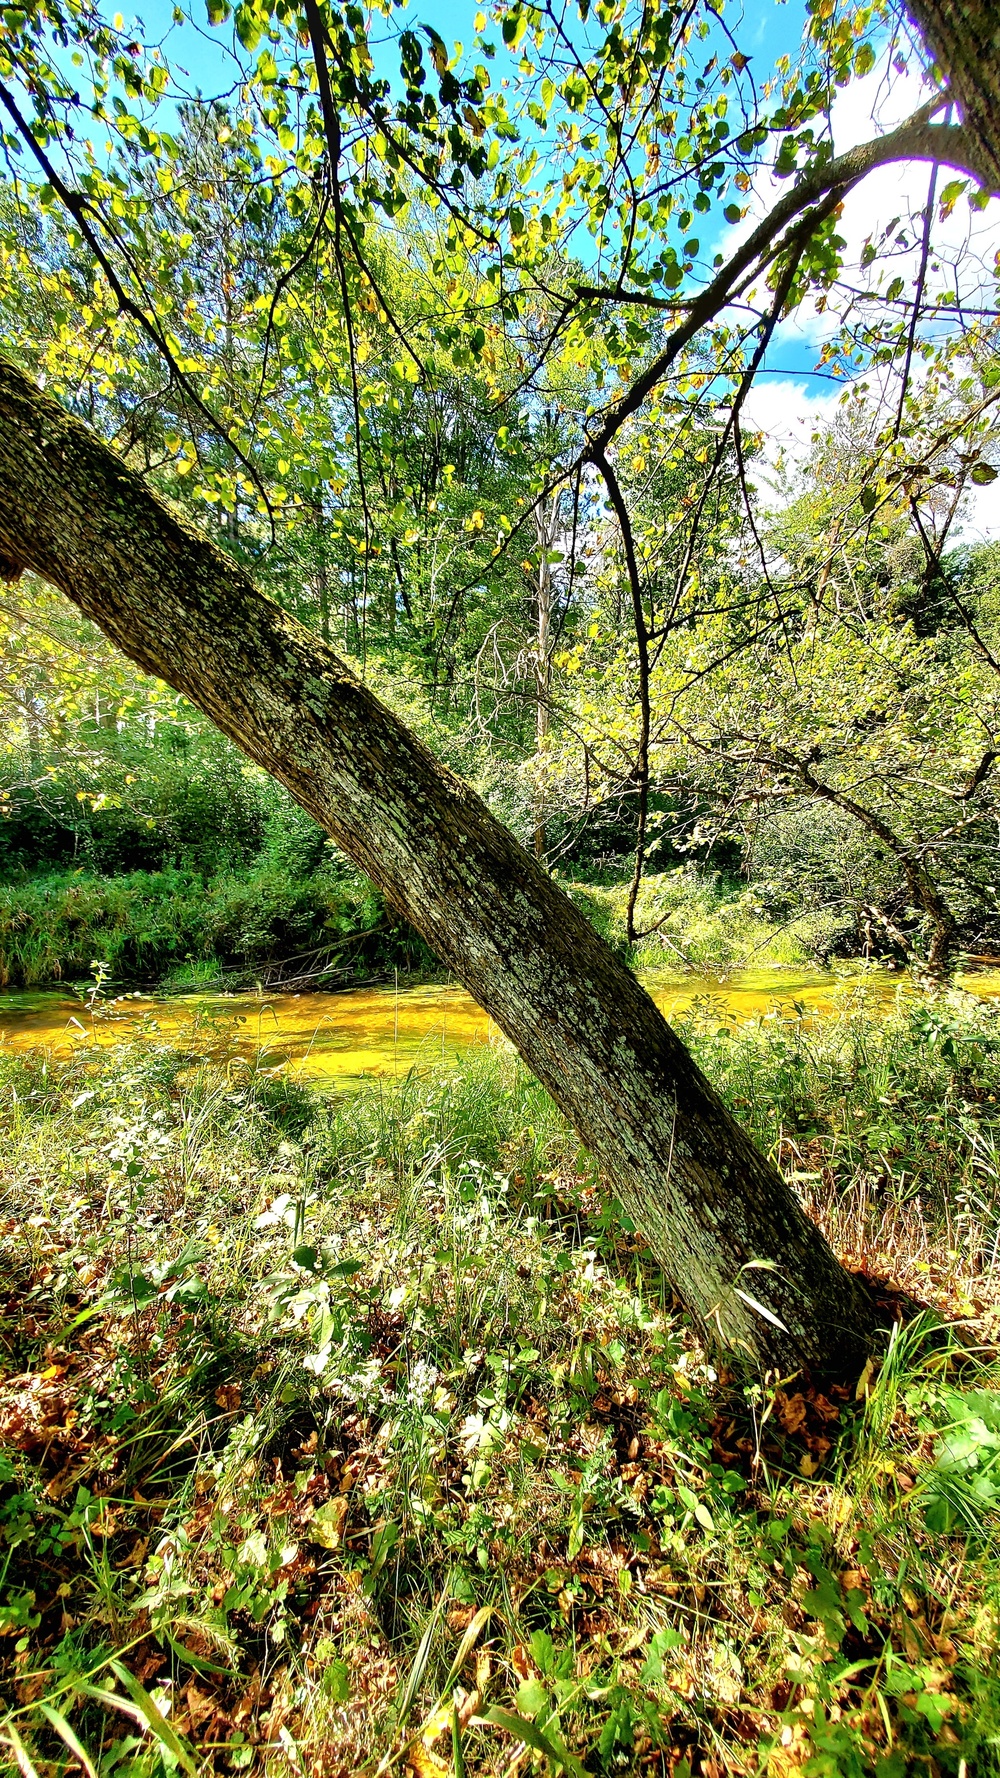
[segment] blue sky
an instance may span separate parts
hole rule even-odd
[[[237,70],[225,47],[232,42],[232,25],[217,29],[209,27],[202,0],[193,0],[194,23],[174,24],[172,0],[148,0],[138,16],[147,40],[166,39],[166,52],[174,70],[187,78],[180,83],[209,96],[230,87]],[[750,59],[752,77],[760,84],[772,73],[776,59],[784,52],[794,56],[800,45],[805,14],[804,0],[753,0],[741,14],[734,6],[726,15],[728,25]],[[394,15],[411,25],[430,24],[451,48],[457,42],[470,49],[475,34],[473,22],[479,7],[475,0],[413,0]],[[790,338],[777,346],[769,361],[774,370],[810,375],[815,352]],[[487,34],[497,45],[497,56],[490,69],[495,78],[514,65],[505,53],[498,29]],[[387,54],[386,73],[395,72],[398,62]]]
[[[794,53],[800,41],[805,12],[804,0],[752,0],[740,15],[735,8],[726,13],[727,21],[747,54],[753,57],[753,72],[762,80],[781,53]],[[135,14],[144,26],[143,34],[156,39],[171,30],[171,52],[207,93],[218,83],[222,66],[221,47],[226,40],[227,31],[210,29],[203,6],[194,0],[192,8],[196,18],[204,21],[204,33],[187,25],[173,26],[173,0],[148,0]],[[406,22],[431,24],[450,46],[458,40],[468,47],[474,37],[473,21],[480,6],[474,0],[411,0],[405,11]],[[125,18],[133,16],[123,8]]]

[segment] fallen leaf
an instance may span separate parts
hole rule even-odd
[[[338,1495],[319,1508],[305,1529],[305,1535],[308,1540],[330,1550],[336,1550],[340,1545],[348,1510],[348,1496]]]
[[[450,1766],[441,1761],[422,1743],[418,1742],[411,1746],[407,1753],[407,1769],[413,1773],[415,1778],[448,1778]]]
[[[806,1421],[806,1403],[802,1394],[798,1393],[790,1397],[780,1390],[775,1393],[774,1402],[775,1415],[784,1430],[791,1435],[798,1432]]]

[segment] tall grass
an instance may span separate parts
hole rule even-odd
[[[607,940],[629,956],[640,969],[688,968],[709,971],[814,964],[825,927],[822,916],[803,915],[780,927],[765,914],[753,890],[726,881],[720,875],[683,867],[644,877],[636,910],[636,927],[648,935],[631,947],[627,941],[626,914],[628,895],[628,881],[609,884],[566,880],[563,885]]]
[[[961,1320],[923,1310],[902,1321],[866,1374],[838,1388],[795,1376],[743,1387],[698,1346],[650,1258],[541,1089],[511,1056],[481,1051],[458,1065],[321,1099],[202,1022],[177,1049],[150,1038],[69,1058],[0,1056],[0,1116],[9,1293],[3,1317],[4,1536],[0,1625],[8,1651],[0,1735],[28,1778],[84,1759],[98,1773],[248,1772],[519,1774],[537,1770],[600,1773],[986,1773],[1000,1769],[996,1512],[1000,1496],[1000,1371],[993,1348],[998,1296],[988,1265],[1000,1213],[993,1146],[998,1067],[992,1015],[955,1000],[905,1003],[878,1025],[853,1001],[827,1026],[770,1022],[726,1032],[696,1014],[689,1033],[711,1074],[855,1254]]]

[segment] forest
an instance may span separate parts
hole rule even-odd
[[[94,0],[0,2],[0,1478],[0,1770],[14,1777],[507,1778],[870,1778],[1000,1775],[1000,22],[987,0],[621,0],[155,0],[129,18]]]

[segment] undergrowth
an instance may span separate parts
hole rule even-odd
[[[754,1132],[782,1161],[849,1260],[930,1305],[899,1319],[879,1358],[847,1386],[821,1388],[802,1375],[751,1385],[709,1362],[646,1251],[542,1091],[506,1052],[472,1053],[463,1065],[322,1100],[203,1021],[174,1049],[148,1031],[116,1049],[0,1056],[6,1295],[2,1316],[1,1734],[12,1771],[145,1778],[211,1772],[516,1776],[534,1771],[699,1774],[981,1774],[1000,1770],[1000,1675],[996,1663],[1000,1405],[994,1265],[1000,1218],[995,1139],[999,1063],[993,1014],[960,998],[905,1002],[883,1023],[855,999],[822,1027],[774,1019],[725,1032],[705,1006],[687,1032],[708,1069]]]
[[[234,869],[206,876],[193,869],[168,868],[101,878],[79,869],[21,878],[0,884],[0,987],[29,987],[87,978],[97,959],[117,984],[162,984],[169,989],[190,989],[219,983],[252,985],[257,976],[272,984],[335,981],[389,972],[425,973],[436,968],[435,959],[409,925],[388,911],[379,893],[358,873],[318,870],[298,877],[268,862],[244,870]]]
[[[715,874],[682,867],[647,875],[642,881],[635,919],[642,938],[631,947],[627,940],[628,880],[605,884],[564,879],[563,885],[602,935],[641,969],[667,968],[722,971],[815,963],[822,921],[807,913],[782,926],[766,916],[754,891],[744,886],[737,887]]]

